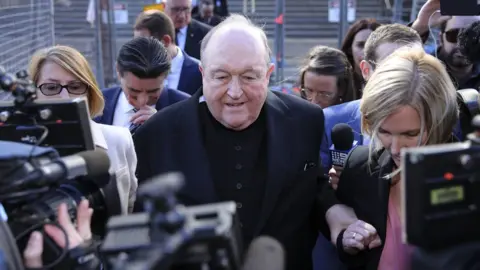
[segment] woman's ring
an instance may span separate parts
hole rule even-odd
[[[332,177],[329,177],[328,183],[331,184],[332,184]]]
[[[354,232],[352,236],[352,237],[354,240],[356,236],[356,232]]]

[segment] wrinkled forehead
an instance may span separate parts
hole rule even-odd
[[[480,16],[454,16],[449,20],[448,20],[446,24],[445,31],[447,31],[451,29],[459,29],[468,27],[471,24],[475,22],[480,21]]]
[[[165,3],[168,7],[190,7],[192,5],[192,1],[190,0],[166,0]]]
[[[241,68],[242,67],[258,67],[267,68],[267,63],[265,62],[268,57],[268,51],[260,34],[254,29],[248,30],[244,29],[226,28],[224,29],[218,29],[218,31],[212,35],[205,49],[202,63],[205,68],[224,66]]]

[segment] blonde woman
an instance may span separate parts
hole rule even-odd
[[[410,248],[402,243],[400,215],[400,191],[401,149],[423,145],[447,143],[453,139],[452,133],[458,118],[458,111],[455,87],[441,62],[420,49],[400,49],[380,64],[366,85],[360,105],[362,126],[362,131],[372,139],[370,146],[360,146],[353,150],[348,157],[335,194],[340,203],[353,208],[359,220],[349,226],[341,232],[336,241],[341,259],[351,268],[360,269],[399,270],[410,269],[409,260]]]
[[[102,93],[98,86],[92,71],[87,61],[81,53],[71,47],[65,46],[56,46],[44,49],[36,52],[31,61],[29,68],[29,72],[38,90],[37,93],[39,99],[56,99],[61,98],[65,99],[85,96],[88,100],[90,115],[93,118],[101,114],[104,106],[104,102]],[[135,175],[137,160],[130,132],[125,128],[98,124],[91,121],[92,134],[96,147],[107,151],[111,164],[110,170],[115,172],[116,176],[116,183],[122,213],[125,214],[132,211],[137,187],[137,179]],[[107,200],[109,196],[114,196],[117,194],[106,194]]]

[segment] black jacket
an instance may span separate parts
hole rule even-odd
[[[267,166],[266,190],[261,207],[261,214],[253,236],[268,235],[277,239],[285,248],[287,270],[312,270],[312,251],[317,238],[320,225],[324,218],[316,207],[321,183],[319,180],[320,168],[318,152],[324,130],[323,113],[320,107],[310,104],[298,97],[278,92],[269,91],[265,105],[267,132],[266,138]],[[209,162],[201,133],[199,114],[199,100],[202,94],[200,90],[189,99],[175,104],[157,113],[138,129],[134,136],[134,142],[138,160],[137,172],[139,184],[151,177],[167,172],[175,171],[182,172],[185,177],[185,185],[178,195],[179,199],[187,205],[198,205],[219,202],[209,168]]]

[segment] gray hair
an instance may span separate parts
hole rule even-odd
[[[459,113],[456,93],[456,89],[445,68],[439,60],[427,54],[423,49],[411,48],[405,48],[396,51],[382,62],[368,81],[365,87],[361,101],[360,108],[362,115],[362,132],[370,136],[372,140],[370,147],[370,158],[372,153],[383,147],[378,139],[378,130],[384,120],[402,106],[408,105],[414,108],[421,118],[422,126],[420,138],[427,132],[426,145],[445,143],[451,138],[453,129],[457,122]]]
[[[258,34],[262,40],[265,48],[265,60],[268,66],[271,61],[271,50],[269,46],[267,36],[262,28],[254,24],[251,20],[244,16],[239,14],[232,14],[219,24],[209,31],[203,39],[201,43],[200,58],[203,63],[205,60],[205,56],[204,52],[210,40],[215,33],[220,29],[231,26],[239,26],[243,28],[252,30],[252,33]]]

